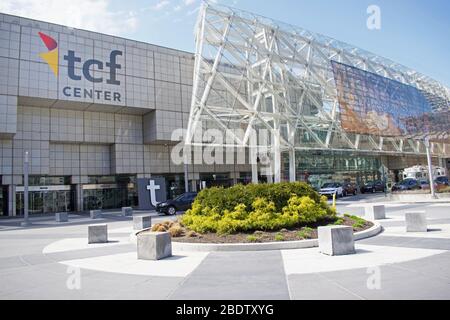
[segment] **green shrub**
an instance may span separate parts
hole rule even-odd
[[[303,229],[296,233],[299,238],[305,239],[310,238],[313,231],[313,229],[308,227],[304,227]]]
[[[247,240],[250,242],[258,242],[258,237],[257,237],[254,235],[249,235],[248,237],[247,235]]]
[[[244,204],[247,210],[251,210],[253,203],[256,198],[263,198],[270,202],[274,203],[277,212],[281,212],[293,194],[300,197],[307,196],[316,202],[320,202],[320,196],[312,187],[305,183],[299,182],[284,182],[273,184],[253,184],[243,185],[239,184],[229,188],[217,187],[208,188],[201,191],[197,196],[195,202],[201,203],[202,207],[215,208],[219,208],[223,211],[227,210],[232,211],[238,204]]]
[[[363,228],[365,226],[365,222],[361,222],[359,221],[354,223],[353,222],[352,227],[356,229],[361,228]]]
[[[222,234],[259,230],[270,231],[316,223],[322,220],[335,218],[336,211],[328,205],[326,197],[320,197],[309,185],[299,182],[292,183],[237,185],[227,189],[214,187],[202,190],[198,195],[192,206],[192,209],[187,211],[180,221],[183,225],[199,233],[215,232]]]
[[[352,227],[356,229],[357,228],[363,228],[365,226],[366,222],[367,221],[362,218],[354,215],[345,214],[344,216],[351,219],[353,222]]]
[[[281,233],[277,233],[274,238],[276,242],[277,241],[284,241],[284,235]]]

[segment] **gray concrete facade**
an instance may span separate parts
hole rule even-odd
[[[0,14],[0,180],[8,195],[7,215],[16,215],[20,208],[16,208],[16,187],[23,184],[23,157],[25,150],[30,152],[30,175],[42,177],[67,177],[74,194],[73,204],[69,211],[78,211],[89,209],[83,203],[83,189],[92,176],[131,176],[135,178],[149,178],[155,175],[174,175],[183,176],[184,168],[173,164],[170,160],[171,150],[178,141],[171,141],[173,130],[187,127],[190,109],[193,77],[194,54],[112,36],[4,14]],[[197,165],[190,168],[190,179],[198,179],[201,172],[208,173],[221,172],[233,175],[235,170],[233,165],[220,167]],[[45,36],[50,43],[44,43]]]

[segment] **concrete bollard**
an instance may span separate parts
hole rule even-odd
[[[377,220],[386,219],[385,208],[385,206],[383,205],[370,205],[365,207],[365,218],[368,220],[373,220],[371,221]]]
[[[406,232],[426,232],[428,231],[427,227],[427,223],[426,212],[422,211],[418,211],[416,212],[406,212],[405,215],[406,228]]]
[[[133,209],[130,207],[122,207],[122,216],[126,217],[128,216],[132,216],[133,214]]]
[[[55,221],[60,223],[64,222],[68,222],[68,213],[66,212],[57,212],[55,215]]]
[[[133,216],[133,226],[134,230],[141,230],[150,228],[152,224],[151,220],[151,216]]]
[[[101,210],[90,210],[90,215],[91,219],[96,219],[101,218],[102,214]]]
[[[107,227],[106,223],[101,225],[92,225],[88,226],[88,244],[105,243],[109,242],[108,241],[108,234]]]
[[[138,259],[145,260],[160,260],[172,256],[172,249],[171,238],[170,233],[166,232],[144,232],[137,235],[137,251]]]
[[[324,254],[332,256],[345,255],[352,254],[356,253],[354,243],[353,232],[353,228],[349,226],[327,226],[318,228],[318,233],[319,251]]]

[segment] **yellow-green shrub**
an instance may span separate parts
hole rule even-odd
[[[321,220],[334,218],[335,212],[327,203],[326,197],[321,197],[310,187],[303,183],[296,182],[294,183],[266,184],[242,186],[238,185],[228,189],[218,188],[212,188],[201,191],[194,202],[191,210],[188,210],[181,220],[182,224],[199,233],[216,232],[220,234],[259,230],[274,230],[315,223]]]

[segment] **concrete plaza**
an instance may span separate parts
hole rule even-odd
[[[20,227],[20,219],[0,219],[0,299],[346,299],[450,299],[450,203],[443,202],[414,204],[389,202],[381,195],[366,195],[340,199],[337,206],[340,213],[363,215],[366,203],[381,203],[386,205],[387,219],[380,221],[385,230],[377,236],[356,242],[357,255],[330,257],[321,255],[316,248],[308,249],[249,252],[219,252],[207,253],[191,252],[175,253],[172,258],[160,261],[138,261],[136,255],[136,245],[130,242],[129,236],[132,230],[131,217],[123,217],[117,212],[111,212],[94,221],[85,216],[71,215],[68,223],[56,223],[53,216],[32,218],[33,226],[26,229]],[[428,214],[429,233],[405,233],[404,213],[411,210],[426,210]],[[109,233],[110,243],[87,245],[87,225],[107,222]],[[152,213],[155,221],[168,219]]]

